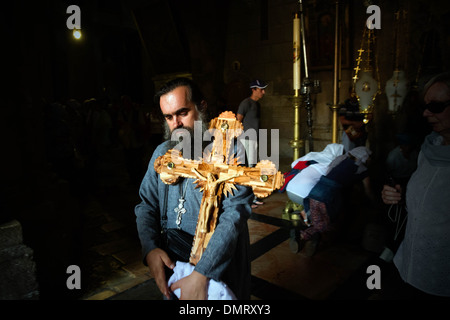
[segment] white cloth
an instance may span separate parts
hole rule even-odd
[[[356,164],[359,165],[362,163],[366,163],[370,156],[372,152],[370,150],[363,146],[359,147],[357,147],[349,151],[348,153],[352,155],[357,159]]]
[[[342,155],[345,147],[341,144],[332,143],[334,144],[329,144],[325,147],[323,151],[319,152],[310,152],[298,159],[294,161],[291,165],[292,169],[300,161],[305,161],[314,160],[318,162],[317,164],[313,164],[312,166],[315,166],[316,170],[318,170],[322,175],[326,175],[328,165],[338,156]]]
[[[292,169],[300,161],[316,160],[318,163],[310,165],[298,173],[288,184],[286,188],[288,195],[292,193],[302,198],[305,198],[318,181],[322,175],[326,174],[328,166],[334,159],[342,154],[344,149],[344,145],[335,143],[333,144],[329,144],[320,152],[310,152],[295,161],[291,164]]]
[[[322,175],[321,171],[315,168],[316,165],[310,165],[298,173],[287,185],[286,190],[289,193],[293,193],[298,196],[304,199],[319,180]]]
[[[210,278],[208,286],[208,300],[237,300],[234,294],[228,286],[222,281],[218,282]],[[175,266],[173,270],[173,274],[170,278],[168,282],[169,287],[174,283],[179,280],[191,274],[195,268],[192,264],[183,262],[177,261]],[[181,294],[181,289],[175,289],[174,293],[179,299]]]
[[[328,167],[327,172],[328,173],[351,155],[356,158],[355,163],[358,167],[356,173],[356,174],[360,174],[366,170],[368,169],[362,164],[366,163],[370,156],[371,155],[371,151],[365,147],[356,147],[345,154],[337,157],[330,163]]]

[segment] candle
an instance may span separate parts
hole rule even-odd
[[[296,90],[300,90],[301,86],[300,75],[301,71],[300,48],[300,21],[298,13],[295,13],[293,23],[293,89]]]

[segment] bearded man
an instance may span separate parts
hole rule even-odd
[[[247,221],[251,213],[250,206],[253,196],[250,188],[237,185],[234,194],[224,198],[221,204],[220,218],[207,247],[192,273],[169,286],[167,281],[171,274],[176,261],[188,262],[190,249],[198,218],[203,193],[194,187],[193,179],[180,178],[179,183],[172,185],[165,185],[154,170],[154,161],[174,147],[174,141],[168,140],[157,146],[152,156],[146,173],[142,181],[139,192],[141,203],[136,206],[135,211],[138,232],[142,247],[143,261],[148,267],[164,297],[168,299],[175,298],[173,291],[181,288],[180,299],[207,299],[208,280],[222,281],[228,285],[238,299],[250,299],[250,277],[249,238]],[[169,135],[177,141],[177,134],[182,136],[186,148],[186,129],[191,135],[191,142],[195,133],[195,121],[202,121],[202,136],[205,126],[205,117],[207,104],[200,90],[194,82],[186,78],[177,78],[165,84],[156,95],[165,123],[167,140]]]

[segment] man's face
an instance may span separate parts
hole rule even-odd
[[[178,128],[186,128],[192,130],[194,129],[194,121],[199,120],[199,113],[193,102],[188,101],[187,97],[188,87],[182,86],[175,89],[160,97],[160,108],[168,126],[171,133]]]
[[[427,120],[432,127],[433,131],[440,133],[441,135],[450,133],[450,108],[448,105],[442,112],[438,113],[434,113],[427,109],[424,110],[423,115]],[[437,82],[430,87],[426,93],[424,99],[425,104],[433,102],[446,102],[450,100],[450,91],[446,84],[441,82]]]
[[[265,89],[255,88],[254,87],[252,94],[252,98],[255,98],[253,99],[257,101],[262,98],[263,98],[263,97],[265,93]]]

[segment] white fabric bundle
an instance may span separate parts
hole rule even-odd
[[[234,294],[228,286],[222,281],[218,282],[210,278],[208,286],[208,300],[237,300]],[[195,268],[192,264],[183,262],[177,261],[175,266],[173,270],[173,274],[170,278],[168,282],[169,287],[174,283],[179,280],[191,274]],[[175,289],[174,293],[179,299],[181,294],[181,289]]]
[[[322,175],[326,174],[329,164],[338,156],[342,155],[344,148],[342,144],[333,143],[326,146],[322,152],[310,152],[295,161],[291,164],[292,169],[300,161],[305,161],[314,160],[318,162],[307,167],[297,174],[289,183],[286,188],[288,193],[292,193],[302,198],[307,197],[309,193],[318,181]]]
[[[317,164],[314,164],[315,167],[322,175],[326,175],[328,165],[337,157],[343,154],[344,148],[342,144],[333,143],[328,145],[320,152],[310,152],[298,159],[294,161],[291,165],[292,169],[300,161],[306,161],[313,160],[317,161]]]

